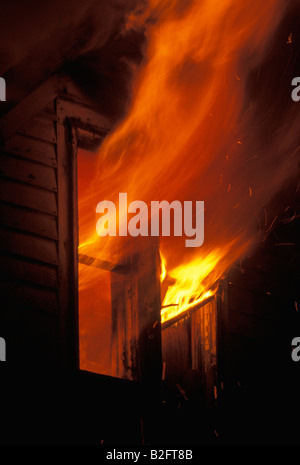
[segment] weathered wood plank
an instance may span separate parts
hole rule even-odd
[[[30,122],[20,129],[18,133],[25,135],[35,137],[33,138],[41,139],[47,142],[56,143],[57,138],[56,137],[56,125],[54,121],[39,117],[35,117],[30,120]]]
[[[43,236],[52,239],[57,240],[58,236],[57,231],[57,220],[55,216],[45,214],[27,209],[23,209],[12,205],[4,204],[0,204],[0,224],[8,227],[13,228]]]
[[[56,289],[58,286],[57,269],[51,266],[34,263],[7,256],[1,256],[1,268],[6,277],[8,277],[39,285]]]
[[[56,194],[53,192],[42,190],[36,187],[23,184],[11,180],[5,179],[1,179],[0,186],[0,200],[29,208],[53,215],[57,215],[57,205]]]
[[[140,377],[138,370],[137,350],[138,336],[139,336],[138,329],[137,291],[137,275],[125,275],[121,276],[111,272],[111,307],[112,329],[111,341],[112,341],[111,355],[112,361],[111,365],[112,375],[116,377],[134,380],[138,380]]]
[[[215,295],[209,297],[201,302],[190,307],[189,309],[169,320],[164,321],[161,325],[162,330],[163,330],[168,327],[173,325],[177,322],[184,318],[192,316],[193,313],[197,311],[201,308],[203,307],[209,302],[215,299]],[[161,308],[163,309],[166,307],[162,306]]]
[[[57,170],[58,186],[58,236],[59,237],[58,246],[59,265],[58,269],[59,287],[58,299],[59,311],[59,325],[61,341],[61,350],[63,355],[62,364],[65,368],[79,368],[79,344],[78,321],[78,295],[77,276],[75,276],[75,265],[77,266],[77,256],[75,264],[74,249],[77,245],[74,238],[74,230],[77,226],[76,216],[77,202],[75,203],[76,192],[75,165],[76,161],[75,154],[76,147],[73,146],[76,142],[74,139],[69,145],[63,118],[62,119],[61,111],[57,106],[57,115],[58,119],[57,128],[57,158],[58,166]]]
[[[200,376],[203,393],[205,394],[207,405],[212,405],[216,394],[214,391],[214,386],[217,386],[217,299],[215,295],[214,298],[208,302],[191,315],[191,337],[192,359],[192,367]]]
[[[161,335],[162,341],[162,358],[165,368],[164,373],[166,381],[175,385],[180,382],[185,372],[186,372],[192,368],[191,351],[189,320],[189,318],[183,318],[182,320],[164,329],[163,330]]]
[[[13,154],[18,155],[29,160],[32,160],[51,167],[57,167],[56,152],[56,145],[48,142],[41,141],[22,135],[17,134],[8,139],[4,147],[5,151]]]
[[[140,371],[141,381],[146,383],[150,382],[157,386],[161,379],[162,371],[161,338],[161,326],[160,313],[161,307],[160,284],[160,257],[158,247],[159,246],[157,238],[140,238],[138,247],[136,247],[137,253],[135,259],[138,266],[138,306],[139,338],[138,345],[139,349]]]
[[[58,121],[63,123],[66,118],[71,118],[80,125],[87,125],[94,129],[98,132],[102,132],[105,134],[111,129],[112,125],[111,120],[102,115],[95,110],[84,105],[59,98],[57,100]]]
[[[141,381],[152,386],[152,393],[155,398],[157,385],[161,379],[162,369],[161,351],[160,290],[159,272],[160,268],[157,240],[152,238],[140,238],[135,244],[132,256],[130,255],[121,263],[122,267],[130,269],[132,263],[134,271],[122,276],[117,273],[111,273],[112,337],[112,367],[114,376]],[[132,241],[127,242],[128,250],[132,247]]]
[[[25,310],[28,309],[55,313],[58,311],[57,302],[57,292],[49,290],[42,289],[32,286],[12,281],[4,280],[0,284],[1,299],[12,308],[20,307]]]
[[[100,135],[95,132],[91,132],[90,130],[85,130],[87,129],[77,127],[76,130],[80,146],[82,148],[86,150],[90,150],[93,151],[99,148],[106,134],[100,134]]]
[[[49,121],[55,121],[57,120],[56,111],[56,98],[53,100],[39,112],[36,116],[43,119],[47,119]]]
[[[16,106],[6,115],[0,120],[0,140],[6,140],[14,134],[28,122],[33,117],[37,114],[57,96],[58,88],[58,77],[55,75],[49,79]]]
[[[1,153],[0,156],[0,175],[4,176],[36,186],[51,190],[56,192],[57,188],[56,173],[54,168],[38,164],[31,161],[20,159],[16,157]]]
[[[24,257],[55,265],[58,265],[58,259],[56,243],[53,241],[46,239],[21,233],[13,232],[9,230],[0,229],[0,250]]]
[[[107,261],[94,258],[93,257],[82,254],[78,254],[78,262],[86,265],[105,270],[110,271],[121,274],[127,274],[134,271],[132,267],[128,266],[124,266],[119,264],[112,263]]]

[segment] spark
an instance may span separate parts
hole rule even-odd
[[[273,220],[271,224],[267,230],[266,231],[267,234],[272,228],[275,222],[278,217],[277,215]]]
[[[188,400],[188,398],[184,390],[180,384],[176,384],[177,387],[179,391],[182,395],[185,400]]]

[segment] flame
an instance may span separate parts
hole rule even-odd
[[[201,256],[196,257],[188,263],[184,263],[167,273],[166,264],[164,266],[166,271],[161,276],[162,284],[166,280],[171,280],[171,285],[167,287],[166,293],[163,299],[161,314],[161,322],[163,323],[187,311],[201,302],[215,294],[216,290],[214,285],[223,275],[226,268],[226,256],[229,252],[232,258],[233,254],[237,259],[243,252],[237,249],[233,242],[222,249],[216,248],[205,256]],[[220,263],[225,259],[225,263]],[[231,252],[233,248],[234,252]]]
[[[161,267],[160,281],[163,282],[167,274],[166,265],[166,260],[162,252],[163,251],[160,251],[160,255]]]
[[[296,120],[287,130],[284,137],[275,134],[271,141],[263,139],[257,117],[260,102],[250,101],[247,92],[247,79],[252,70],[261,64],[285,9],[283,0],[247,0],[240,2],[233,0],[207,0],[182,2],[178,0],[151,0],[128,16],[125,28],[144,29],[148,41],[141,66],[136,70],[132,86],[132,102],[126,117],[104,141],[99,151],[93,178],[88,180],[89,187],[79,201],[80,231],[80,251],[86,255],[116,262],[127,254],[127,242],[121,238],[106,237],[100,239],[95,233],[96,216],[95,209],[98,202],[105,199],[117,202],[119,192],[128,192],[128,203],[134,200],[142,200],[149,204],[151,200],[205,200],[205,244],[199,249],[186,249],[182,238],[161,238],[162,259],[161,280],[167,288],[162,305],[161,321],[170,319],[211,295],[214,284],[234,262],[247,253],[257,242],[257,216],[296,169],[296,157],[290,156],[295,149]],[[92,267],[85,267],[80,277],[79,288],[84,289],[95,279]]]

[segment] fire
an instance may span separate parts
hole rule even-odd
[[[148,40],[143,61],[133,80],[131,105],[126,117],[104,141],[98,154],[93,178],[88,180],[88,188],[79,200],[80,232],[80,253],[117,263],[128,252],[121,238],[100,238],[95,234],[96,216],[95,209],[98,202],[106,198],[117,203],[118,192],[128,192],[128,201],[139,199],[149,204],[153,200],[205,200],[205,238],[203,246],[193,251],[186,249],[181,238],[165,238],[161,240],[162,259],[161,280],[167,289],[162,304],[162,322],[170,319],[211,295],[214,284],[234,262],[244,255],[258,241],[257,216],[291,175],[296,166],[296,158],[287,156],[295,150],[293,126],[287,133],[285,138],[279,139],[279,135],[267,142],[262,137],[257,119],[258,103],[250,101],[247,89],[247,76],[262,62],[284,10],[285,1],[281,0],[247,0],[240,2],[233,0],[208,0],[183,2],[178,0],[149,0],[146,7],[132,12],[127,18],[126,27],[144,29]],[[96,279],[92,267],[83,267],[78,287],[82,290]]]
[[[164,273],[161,274],[161,282],[166,284],[167,288],[162,304],[161,317],[161,322],[163,323],[187,311],[209,297],[213,296],[216,290],[214,286],[217,280],[221,279],[228,262],[227,254],[229,253],[231,257],[235,255],[237,259],[243,253],[234,249],[234,243],[226,245],[223,249],[216,248],[205,256],[200,254],[189,262],[180,265],[174,269],[167,273],[166,265],[163,261]]]
[[[160,251],[161,268],[160,279],[161,282],[163,282],[167,274],[166,265],[166,260],[162,252]]]

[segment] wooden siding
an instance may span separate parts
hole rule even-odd
[[[48,117],[55,106],[50,104],[40,117],[34,116],[23,125],[18,127],[18,132],[8,137],[2,147],[0,154],[0,233],[1,279],[0,290],[8,332],[8,342],[11,347],[10,353],[12,361],[17,364],[24,358],[33,362],[43,358],[51,364],[58,363],[58,341],[59,337],[58,314],[58,268],[59,264],[58,247],[58,229],[57,225],[58,205],[56,122]],[[23,123],[23,118],[15,109],[16,118]],[[26,338],[21,335],[21,329],[26,332]],[[38,109],[38,103],[33,102],[34,109]],[[13,121],[11,117],[6,117],[6,121]]]
[[[189,312],[180,320],[169,326],[165,326],[162,331],[162,350],[165,376],[165,380],[168,386],[174,389],[175,385],[185,400],[195,397],[205,405],[209,407],[213,406],[217,397],[217,314],[218,296],[214,297],[204,302],[195,309]]]
[[[91,100],[66,76],[54,75],[0,120],[0,214],[1,294],[9,339],[14,341],[10,353],[17,364],[21,352],[26,359],[26,349],[32,360],[43,358],[43,351],[48,362],[69,367],[78,364],[78,350],[76,300],[75,254],[73,228],[76,223],[75,199],[76,189],[72,154],[76,148],[72,144],[77,136],[86,147],[98,146],[111,126],[111,122],[96,111]],[[22,348],[22,339],[18,321],[27,333],[26,340],[39,341],[39,347]],[[69,140],[72,126],[73,139]]]
[[[128,257],[124,267],[128,272],[124,274],[112,273],[111,278],[112,318],[112,368],[114,376],[141,381],[152,386],[160,382],[162,370],[161,353],[160,295],[159,264],[158,243],[152,238],[140,238],[136,243],[134,255]]]

